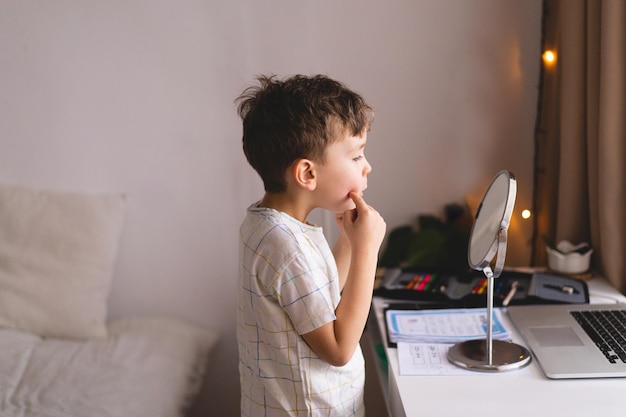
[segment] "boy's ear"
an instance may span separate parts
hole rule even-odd
[[[315,189],[316,185],[317,175],[315,169],[316,168],[315,163],[307,159],[299,159],[294,163],[292,167],[292,171],[294,179],[299,186],[311,191]]]

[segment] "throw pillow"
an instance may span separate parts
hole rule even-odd
[[[47,191],[14,186],[0,185],[0,326],[18,329],[44,336],[82,339],[106,337],[107,300],[126,208],[126,197],[122,194],[103,195]]]

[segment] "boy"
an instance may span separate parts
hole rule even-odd
[[[247,159],[263,180],[265,193],[261,201],[250,206],[240,229],[240,260],[238,312],[237,325],[242,416],[363,416],[364,362],[359,343],[369,312],[378,252],[387,226],[379,214],[362,199],[371,167],[363,155],[373,112],[360,96],[343,85],[324,76],[307,77],[299,75],[281,81],[273,77],[258,77],[259,85],[245,90],[237,100],[239,114],[243,121],[243,148]],[[332,252],[320,228],[305,222],[309,213],[317,207],[335,211],[340,234]]]

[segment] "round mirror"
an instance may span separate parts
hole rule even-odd
[[[471,268],[478,270],[483,270],[488,266],[498,251],[498,259],[494,273],[494,277],[499,277],[504,263],[506,244],[506,234],[510,221],[516,196],[516,181],[512,173],[508,171],[501,171],[494,178],[488,188],[477,210],[469,241],[468,252],[468,261]],[[498,245],[504,245],[503,250],[498,249]]]

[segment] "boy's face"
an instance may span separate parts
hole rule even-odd
[[[365,158],[364,154],[367,138],[367,132],[360,136],[350,136],[346,134],[344,138],[336,141],[326,149],[325,158],[325,163],[317,166],[318,177],[316,190],[320,207],[337,212],[341,212],[355,208],[355,204],[349,196],[350,191],[361,195],[367,187],[367,174],[371,172],[372,168]]]

